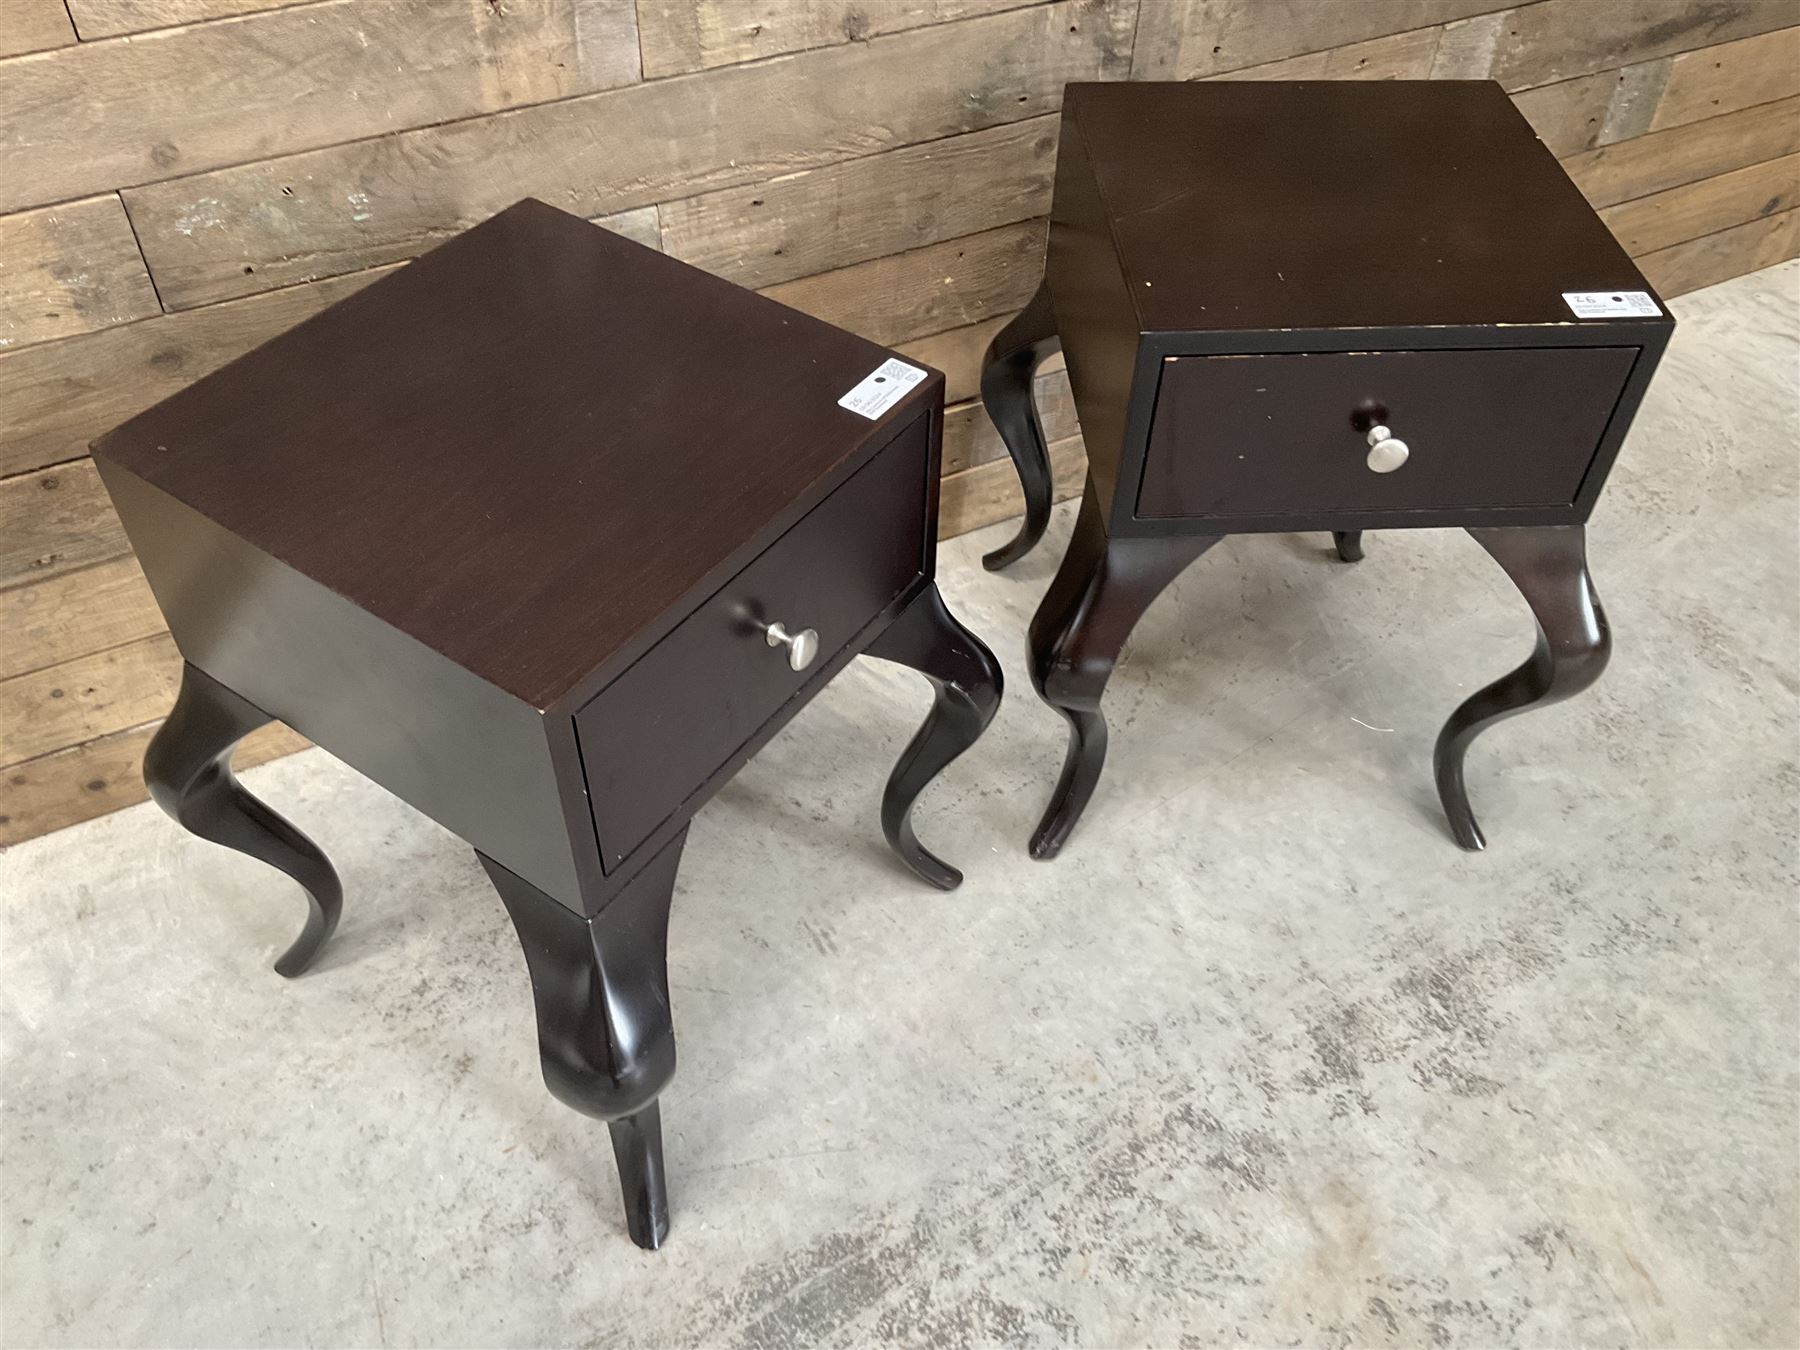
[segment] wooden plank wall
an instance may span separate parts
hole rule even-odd
[[[974,398],[981,349],[1037,281],[1062,85],[1075,79],[1497,78],[1660,287],[1673,295],[1800,253],[1800,5],[1791,0],[670,0],[0,0],[0,845],[141,800],[138,759],[171,694],[179,660],[84,450],[102,430],[523,195],[537,195],[943,368],[950,376],[943,520],[952,535],[1013,513],[1018,504],[1010,470]],[[1062,493],[1078,489],[1084,461],[1065,381],[1052,369],[1040,385]],[[243,759],[269,758],[300,743],[277,728],[249,745]]]

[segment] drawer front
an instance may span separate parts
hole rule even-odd
[[[931,417],[927,412],[577,712],[576,727],[603,863],[610,871],[772,718],[798,710],[797,696],[859,632],[921,574],[926,555],[927,469]],[[817,655],[802,672],[791,669],[786,648],[769,646],[757,619],[797,632],[811,627],[818,635]]]
[[[1633,346],[1174,357],[1164,360],[1136,515],[1157,518],[1552,505],[1573,503],[1639,351]],[[1355,414],[1371,408],[1386,409],[1383,421],[1411,452],[1399,469],[1379,474],[1367,465],[1369,445]]]

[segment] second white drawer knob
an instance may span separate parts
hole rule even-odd
[[[789,667],[796,672],[806,669],[813,662],[818,650],[818,636],[815,630],[808,628],[792,634],[779,622],[771,622],[764,629],[767,644],[771,647],[786,645]]]
[[[1367,432],[1367,441],[1370,447],[1366,462],[1369,469],[1378,474],[1391,473],[1404,465],[1409,457],[1409,448],[1405,442],[1394,437],[1390,429],[1384,425],[1375,425]]]

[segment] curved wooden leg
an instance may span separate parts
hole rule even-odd
[[[608,1122],[631,1239],[646,1250],[659,1248],[669,1229],[669,1212],[657,1097],[674,1075],[676,1055],[668,988],[666,953],[669,910],[686,831],[685,827],[591,919],[569,908],[478,852],[478,857],[509,913],[522,943],[532,982],[543,1074],[551,1093],[574,1110]]]
[[[1473,740],[1495,722],[1572,696],[1591,686],[1605,669],[1610,653],[1610,631],[1587,569],[1584,526],[1577,526],[1473,528],[1467,532],[1491,554],[1517,585],[1538,620],[1537,642],[1531,657],[1520,667],[1470,697],[1449,717],[1435,745],[1434,766],[1438,791],[1456,841],[1466,850],[1482,850],[1486,843],[1471,811],[1464,783],[1464,757]]]
[[[327,858],[310,839],[242,787],[229,767],[232,752],[245,735],[274,719],[189,663],[184,669],[176,704],[147,747],[142,773],[151,796],[161,809],[194,835],[269,863],[298,882],[309,898],[309,914],[301,935],[275,964],[276,971],[287,978],[305,971],[336,926],[342,907],[342,885]]]
[[[1050,859],[1062,849],[1097,785],[1106,753],[1107,727],[1099,706],[1108,680],[1129,633],[1158,594],[1223,535],[1109,538],[1090,478],[1071,542],[1057,575],[1030,623],[1029,643],[1032,680],[1040,695],[1070,723],[1070,738],[1060,778],[1029,846],[1032,857]]]
[[[1025,518],[1015,539],[983,558],[987,570],[1000,570],[1023,556],[1039,541],[1048,523],[1052,493],[1052,480],[1046,440],[1033,398],[1033,379],[1039,364],[1061,346],[1047,280],[1041,284],[1026,307],[992,340],[985,354],[980,384],[982,401],[1012,459],[1021,482],[1025,503]]]
[[[1364,556],[1362,541],[1363,530],[1353,531],[1334,531],[1333,536],[1337,553],[1341,561],[1349,563],[1361,561]]]
[[[911,870],[932,885],[947,891],[962,883],[962,873],[918,844],[911,822],[912,808],[927,785],[949,764],[973,745],[994,717],[1003,693],[1002,669],[984,643],[951,616],[934,582],[925,587],[863,653],[913,668],[925,676],[935,690],[934,707],[897,762],[882,798],[881,821],[888,843]]]

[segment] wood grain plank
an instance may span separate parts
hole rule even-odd
[[[769,179],[855,157],[1040,116],[1059,107],[1065,82],[1122,75],[1130,40],[1130,13],[1066,0],[1046,5],[449,124],[132,190],[125,196],[165,305],[174,308],[413,256],[434,241],[530,195],[590,217]]]
[[[940,506],[939,539],[947,539],[1022,513],[1024,508],[1017,475],[1010,461],[995,461],[951,475],[943,479]],[[1054,501],[1061,501],[1080,493],[1085,482],[1086,468],[1085,452],[1079,435],[1049,445]]]
[[[1332,79],[1421,79],[1429,76],[1442,30],[1440,26],[1409,31],[1310,53],[1267,64],[1233,70],[1206,77],[1210,80],[1268,79],[1273,80]]]
[[[1022,307],[1038,283],[1043,267],[1044,221],[1035,220],[777,285],[761,292],[775,300],[886,345],[973,323]]]
[[[1794,9],[1789,0],[1708,0],[1704,3],[1679,3],[1674,0],[1537,0],[1503,12],[1466,19],[1447,25],[1434,75],[1441,78],[1493,78],[1513,92],[1605,70],[1621,68],[1773,30],[1794,23]]]
[[[1612,99],[1623,83],[1623,71],[1607,71],[1519,92],[1513,96],[1514,103],[1549,149],[1560,158],[1590,149],[1601,143]]]
[[[1800,151],[1800,100],[1799,96],[1600,147],[1564,159],[1563,166],[1593,206],[1599,208]]]
[[[384,268],[263,294],[246,300],[154,318],[0,356],[0,478],[85,456],[90,441],[116,425],[391,270]]]
[[[122,527],[91,461],[81,461],[0,480],[0,589],[65,573],[124,555],[129,549]]]
[[[0,6],[0,58],[54,48],[74,43],[77,36],[62,0],[5,0]]]
[[[631,0],[549,0],[533,5],[496,6],[477,0],[339,0],[79,45],[0,63],[0,143],[7,147],[6,172],[0,176],[0,210],[24,207],[549,99],[564,98],[630,82],[639,74]],[[205,235],[211,228],[211,207],[199,199],[181,227]]]
[[[70,661],[83,655],[151,637],[166,629],[159,609],[135,557],[126,556],[93,567],[0,591],[0,631],[6,638],[0,645],[0,681]]]
[[[1058,133],[1057,118],[1046,116],[850,161],[769,181],[663,204],[660,209],[665,252],[743,285],[762,287],[1048,214]]]
[[[1036,0],[877,0],[755,0],[640,0],[638,18],[645,76],[652,78],[718,67],[798,51],[862,41],[878,36],[1020,7]]]
[[[942,471],[946,476],[1009,456],[1008,452],[979,399],[947,406],[945,414]],[[1059,371],[1038,377],[1034,382],[1034,397],[1046,439],[1052,442],[1080,434],[1080,428],[1066,373]]]
[[[68,11],[82,40],[86,41],[243,15],[318,1],[314,0],[68,0]]]
[[[1622,246],[1635,257],[1764,217],[1780,214],[1800,206],[1800,153],[1722,174],[1604,209],[1600,214]]]
[[[119,197],[114,193],[0,217],[0,351],[88,332],[162,312]]]
[[[1739,225],[1639,257],[1636,263],[1659,292],[1666,297],[1679,295],[1800,256],[1800,210],[1792,210]]]
[[[56,666],[0,681],[0,766],[8,766],[130,728],[167,714],[179,685],[182,661],[171,636],[165,633],[84,656]]]
[[[1787,28],[1682,54],[1671,59],[1668,78],[1648,130],[1662,130],[1800,94],[1800,26]],[[1800,23],[1800,7],[1794,7],[1794,19]]]
[[[1505,7],[1506,0],[1285,0],[1273,14],[1267,0],[1147,0],[1140,14],[1131,74],[1132,79],[1197,79],[1341,47],[1412,30],[1424,29]]]
[[[14,766],[0,773],[0,848],[148,800],[141,769],[143,756],[157,725],[152,723]],[[272,724],[252,733],[237,749],[233,766],[241,770],[307,748],[308,742],[283,725]]]

